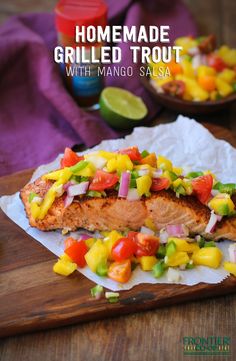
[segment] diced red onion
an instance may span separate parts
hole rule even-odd
[[[166,230],[169,236],[184,237],[188,236],[189,235],[189,231],[187,227],[185,225],[181,224],[176,224],[178,225],[167,225]]]
[[[162,169],[158,169],[158,170],[153,171],[152,176],[154,178],[159,178],[163,173]]]
[[[85,194],[88,188],[89,184],[89,182],[81,182],[81,183],[69,186],[67,189],[67,193],[70,197],[80,195]]]
[[[202,65],[208,65],[208,58],[206,54],[201,54],[201,59]]]
[[[219,190],[213,189],[211,191],[211,195],[214,197],[220,193]]]
[[[31,203],[34,203],[41,204],[43,200],[43,198],[38,196],[36,196],[32,199]]]
[[[217,221],[220,222],[221,221],[223,217],[219,215],[217,215]]]
[[[70,207],[70,205],[73,201],[74,197],[72,196],[71,198],[68,194],[65,198],[64,203],[65,208],[67,208],[69,205]]]
[[[138,193],[136,188],[132,188],[128,190],[128,193],[126,199],[129,201],[135,201],[140,199],[141,198]]]
[[[126,198],[129,190],[130,179],[131,175],[130,172],[122,172],[118,194],[118,197],[125,198]]]
[[[193,47],[188,50],[188,54],[193,56],[199,54],[200,52],[199,48],[197,47]]]
[[[138,175],[141,176],[148,175],[149,173],[149,169],[143,168],[145,169],[142,169],[138,170]]]
[[[211,215],[208,223],[205,230],[205,233],[213,233],[215,227],[218,220],[217,215],[213,212],[215,211],[211,211]]]
[[[142,226],[140,230],[141,233],[152,235],[155,235],[155,232],[149,228],[144,226]]]
[[[159,237],[160,239],[160,243],[163,244],[167,243],[169,236],[167,232],[165,231],[167,230],[161,230],[160,233]]]
[[[92,236],[87,234],[80,234],[79,236],[79,240],[86,240],[92,238]]]
[[[235,263],[236,263],[236,244],[231,244],[228,249],[229,254],[230,262]]]
[[[195,70],[196,69],[202,64],[202,58],[200,54],[197,54],[193,56],[192,61],[192,66]]]
[[[73,180],[72,180],[68,182],[63,185],[64,190],[67,191],[67,190],[69,186],[77,184],[77,182]]]

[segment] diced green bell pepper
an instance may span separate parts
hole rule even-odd
[[[157,258],[164,258],[166,255],[166,249],[165,245],[161,244],[157,252]]]
[[[160,261],[154,265],[152,270],[153,272],[153,276],[156,278],[160,278],[164,273],[166,269],[166,266],[163,260]]]
[[[186,177],[190,179],[192,179],[196,178],[200,176],[202,176],[205,174],[201,171],[199,171],[197,172],[196,171],[188,173]]]
[[[172,242],[167,243],[166,248],[166,255],[167,257],[171,257],[176,251],[177,247],[174,241],[170,241]]]

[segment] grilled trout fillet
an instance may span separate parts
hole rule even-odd
[[[145,219],[150,218],[154,223],[158,230],[162,229],[169,224],[183,224],[187,226],[191,234],[200,234],[208,238],[218,239],[225,238],[236,241],[236,217],[226,218],[219,222],[213,234],[203,234],[210,218],[210,209],[199,202],[195,197],[187,196],[177,198],[174,192],[170,190],[165,190],[152,193],[151,197],[142,199],[137,201],[129,201],[125,199],[117,198],[117,193],[113,191],[109,192],[106,198],[92,198],[84,196],[76,197],[71,205],[65,209],[64,204],[64,197],[62,196],[56,199],[43,220],[35,220],[32,216],[30,210],[29,195],[32,191],[43,197],[52,184],[50,181],[40,178],[33,183],[28,184],[22,189],[20,193],[30,225],[44,231],[67,228],[72,231],[78,228],[84,228],[90,231],[105,231],[115,229],[121,231],[127,230],[127,228],[135,231],[140,229],[144,224]],[[233,200],[236,205],[236,199]]]

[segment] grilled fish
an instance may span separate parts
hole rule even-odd
[[[75,197],[71,205],[65,208],[64,203],[64,196],[57,197],[44,219],[34,219],[31,213],[29,199],[30,192],[34,192],[43,198],[52,184],[51,181],[40,178],[33,183],[28,184],[22,189],[20,193],[30,225],[44,231],[60,229],[66,229],[74,231],[79,228],[83,228],[92,231],[98,230],[105,231],[115,229],[120,231],[124,231],[128,229],[138,231],[144,224],[145,219],[150,218],[153,222],[158,230],[163,228],[170,224],[183,224],[187,226],[191,234],[200,234],[208,238],[218,239],[225,238],[236,241],[236,216],[228,217],[224,217],[221,221],[217,223],[214,233],[210,234],[205,234],[205,229],[209,221],[211,212],[209,208],[198,201],[197,197],[191,196],[185,196],[178,199],[172,190],[164,190],[157,192],[152,192],[151,196],[147,198],[144,197],[136,201],[130,201],[117,197],[117,192],[113,191],[107,191],[107,197],[101,198],[96,198],[84,196],[79,196]],[[236,205],[236,199],[234,196],[232,199]]]

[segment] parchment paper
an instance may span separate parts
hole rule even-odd
[[[222,182],[231,182],[236,181],[236,150],[229,144],[225,141],[216,139],[208,130],[192,119],[187,118],[180,115],[175,122],[161,125],[150,128],[144,127],[139,127],[134,129],[133,133],[121,139],[111,140],[105,140],[95,147],[86,152],[102,149],[110,151],[114,151],[120,148],[135,145],[139,146],[140,150],[146,149],[150,152],[154,151],[158,154],[164,155],[171,159],[175,166],[183,166],[191,168],[193,170],[212,170]],[[24,211],[23,205],[19,198],[19,192],[10,196],[4,196],[0,198],[0,206],[10,219],[17,224],[36,240],[42,244],[57,256],[63,254],[63,241],[69,235],[63,236],[60,231],[50,232],[43,232],[30,227]],[[150,272],[143,272],[137,266],[129,282],[123,285],[117,283],[107,278],[100,277],[95,274],[87,267],[83,269],[78,269],[81,273],[96,283],[114,291],[129,289],[138,284],[143,283],[168,283],[167,279],[165,275],[159,279],[155,279]],[[215,270],[203,266],[199,266],[194,269],[181,271],[181,284],[192,285],[202,282],[213,283],[219,283],[230,274],[221,267]],[[45,165],[39,167],[34,173],[31,180],[34,180],[45,173],[58,168],[62,153],[52,163]],[[224,260],[228,260],[228,248],[231,242],[226,240],[218,244],[224,255]],[[74,232],[70,235],[77,237],[82,232]]]

